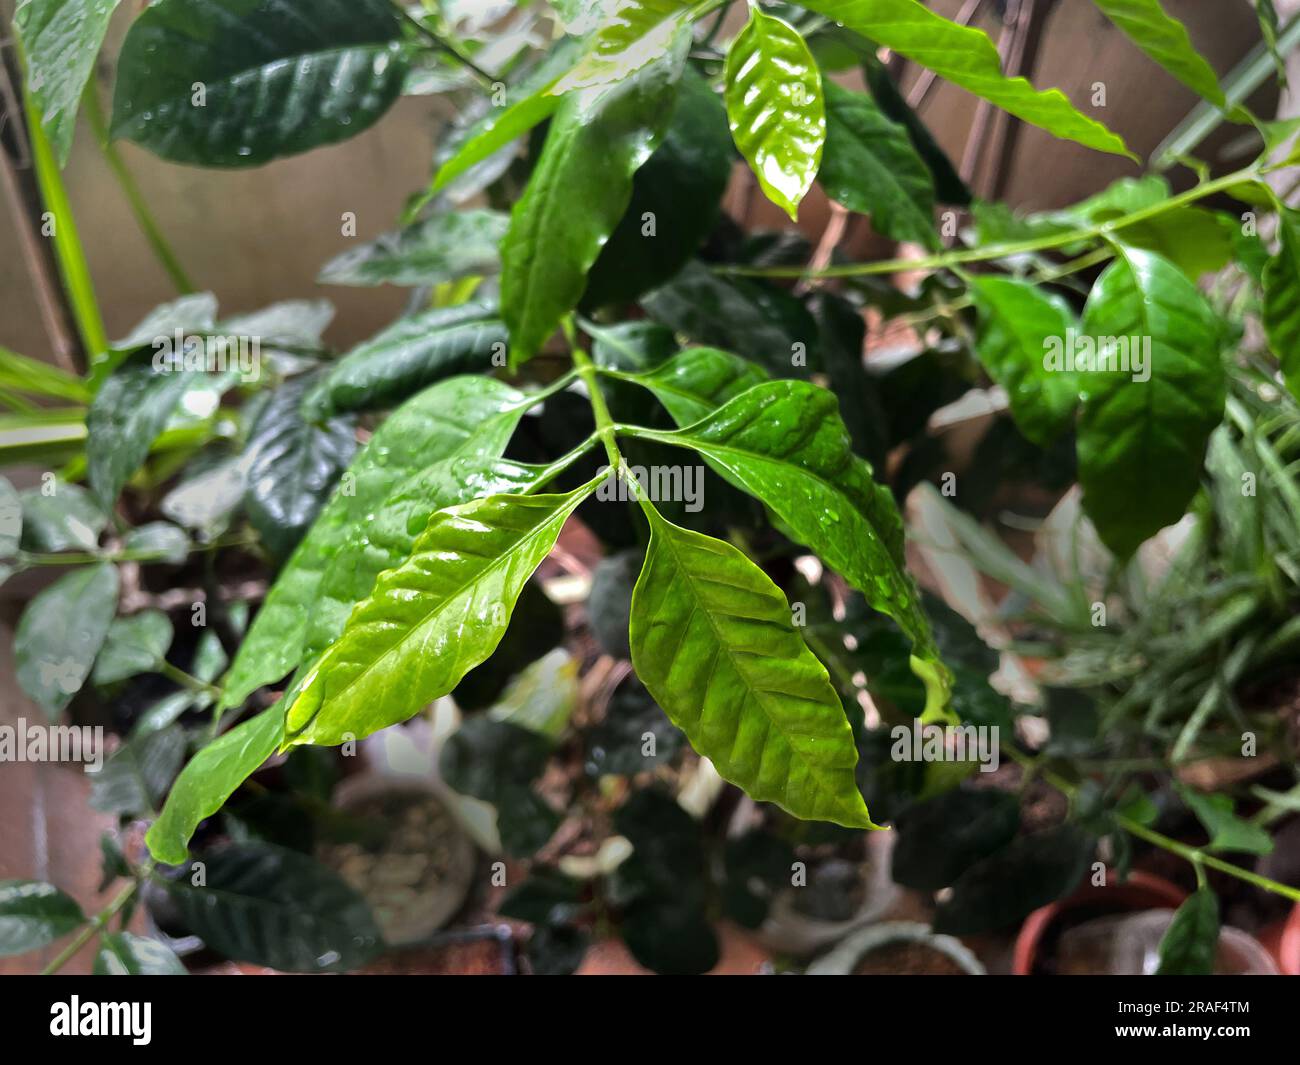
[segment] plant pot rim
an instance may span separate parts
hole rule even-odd
[[[928,925],[917,922],[896,921],[867,926],[858,930],[812,964],[806,971],[806,975],[849,975],[863,958],[884,946],[896,943],[919,943],[954,962],[968,975],[987,975],[987,971],[975,954],[955,937],[934,932]]]
[[[1186,891],[1162,877],[1135,869],[1123,882],[1111,882],[1108,877],[1106,885],[1100,888],[1081,887],[1068,897],[1051,903],[1032,912],[1025,920],[1016,938],[1014,946],[1012,972],[1016,975],[1031,975],[1038,959],[1042,941],[1048,929],[1063,913],[1096,900],[1099,892],[1120,903],[1127,896],[1133,910],[1162,907],[1178,908],[1187,897]]]
[[[1300,976],[1300,903],[1296,903],[1293,907],[1281,934],[1277,956],[1279,967],[1284,975]]]

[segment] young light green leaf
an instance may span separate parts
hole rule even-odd
[[[379,576],[370,596],[357,605],[339,639],[331,645],[297,685],[286,723],[287,743],[339,744],[349,737],[360,738],[411,716],[427,703],[451,691],[467,671],[486,659],[504,636],[511,610],[529,576],[550,552],[568,515],[598,486],[597,479],[565,495],[493,496],[435,513],[404,564]]]
[[[517,419],[523,414],[521,393],[493,379],[484,377],[457,377],[430,387],[401,406],[381,425],[344,474],[341,486],[279,574],[240,649],[225,682],[224,708],[239,705],[256,688],[284,677],[300,664],[320,593],[321,576],[336,559],[340,566],[355,566],[366,550],[364,528],[371,513],[410,476],[466,446],[472,438],[485,440],[483,453],[499,456]],[[491,430],[481,439],[478,431],[490,423]]]
[[[790,604],[771,580],[737,549],[724,542],[677,527],[647,507],[652,539],[633,595],[630,628],[632,660],[639,678],[699,753],[711,759],[720,774],[758,801],[772,801],[796,816],[859,828],[874,827],[853,775],[857,757],[851,729],[824,667],[811,653],[792,624]]]
[[[1122,139],[1102,124],[1081,114],[1059,90],[1036,91],[1025,78],[1004,76],[997,48],[983,31],[958,25],[932,12],[916,0],[807,0],[805,6],[900,54],[1029,123],[1056,135],[1101,151],[1132,156]]]
[[[1155,975],[1212,975],[1220,930],[1217,898],[1209,887],[1201,887],[1179,906],[1169,927],[1159,945],[1159,963]]]
[[[75,403],[84,403],[90,400],[90,391],[82,379],[62,369],[39,360],[30,358],[0,346],[0,388],[11,389],[18,392],[47,398],[69,400]]]
[[[247,470],[246,513],[270,554],[277,560],[283,560],[293,551],[319,513],[334,485],[356,451],[355,426],[351,418],[335,417],[319,421],[308,421],[301,410],[305,379],[287,383],[274,391],[260,410],[250,429],[246,452]]]
[[[319,419],[334,413],[388,409],[436,381],[461,373],[488,373],[494,365],[503,366],[507,340],[506,329],[496,316],[495,304],[473,303],[429,310],[401,319],[361,344],[331,366],[304,400],[304,409],[309,417]]]
[[[112,127],[114,136],[127,138],[172,161],[210,166],[247,167],[352,137],[377,121],[398,97],[409,68],[399,8],[385,0],[271,0],[251,5],[245,0],[159,0],[144,10],[131,26],[119,58]]]
[[[86,919],[76,901],[51,884],[30,880],[0,880],[0,956],[9,956],[39,949],[60,938],[85,923]]]
[[[121,975],[170,976],[187,975],[187,971],[181,961],[170,948],[160,941],[124,931],[102,935],[93,968],[93,975]]]
[[[43,126],[60,166],[66,165],[71,148],[78,109],[118,0],[20,0],[13,15],[26,66],[26,87],[30,90]]]
[[[7,479],[0,477],[0,560],[13,557],[17,552],[21,543],[23,524],[23,511],[21,498],[18,493]]]
[[[682,32],[668,49],[625,81],[605,88],[566,95],[552,122],[541,156],[525,191],[513,209],[510,226],[501,247],[502,265],[501,287],[503,314],[510,333],[512,367],[530,359],[582,297],[589,269],[625,212],[631,195],[633,175],[657,147],[671,111],[690,36]]]
[[[925,682],[932,701],[927,709],[937,711],[946,699],[947,673],[939,659],[916,589],[903,564],[903,525],[889,490],[875,482],[870,465],[854,455],[833,394],[807,382],[775,381],[757,385],[735,397],[702,421],[678,432],[638,430],[636,434],[697,450],[728,479],[762,501],[775,512],[795,536],[864,594],[872,607],[893,617],[914,643],[915,669]]]
[[[707,416],[710,412],[753,386],[770,380],[768,374],[760,367],[738,356],[715,348],[699,347],[685,350],[654,369],[641,373],[605,372],[610,376],[639,383],[653,392],[679,426],[690,425]]]
[[[1288,387],[1295,396],[1300,397],[1300,212],[1283,206],[1279,216],[1279,249],[1267,263],[1263,277],[1263,322],[1270,346],[1279,360]]]
[[[1149,57],[1198,95],[1222,108],[1226,108],[1227,102],[1214,70],[1192,44],[1185,26],[1165,12],[1158,0],[1093,0],[1097,7]]]
[[[1222,417],[1226,386],[1219,350],[1220,325],[1208,303],[1186,276],[1164,258],[1146,251],[1121,247],[1119,257],[1098,279],[1085,307],[1083,348],[1072,353],[1073,362],[1093,351],[1096,369],[1078,374],[1083,404],[1077,447],[1084,506],[1105,544],[1120,557],[1128,557],[1146,538],[1180,518],[1199,486],[1206,443]]]
[[[788,23],[763,13],[757,6],[751,6],[749,21],[728,50],[724,75],[727,112],[733,136],[768,198],[785,210],[793,220],[818,171],[827,134],[827,119],[820,72],[803,38]]]
[[[180,773],[170,791],[160,817],[149,829],[145,838],[151,854],[158,862],[174,865],[182,864],[188,856],[188,843],[199,823],[220,809],[230,795],[276,751],[284,731],[285,706],[282,700],[255,717],[241,723],[199,751]]]
[[[576,91],[613,85],[632,77],[667,53],[676,48],[683,34],[706,5],[678,0],[612,0],[600,23],[588,38],[581,59],[548,90],[553,94],[562,95]]]
[[[116,618],[112,623],[94,666],[92,680],[95,685],[107,685],[158,668],[172,643],[173,629],[170,619],[162,611],[150,609],[128,617]]]
[[[14,641],[17,679],[24,690],[53,720],[83,686],[108,632],[116,610],[119,585],[118,570],[110,564],[102,563],[73,570],[39,593],[27,606],[17,626]]]
[[[1274,845],[1269,833],[1257,824],[1239,817],[1235,812],[1232,796],[1221,794],[1204,794],[1185,787],[1179,787],[1179,794],[1211,836],[1206,846],[1210,850],[1266,855],[1272,853]]]
[[[1047,371],[1044,361],[1053,345],[1062,345],[1079,330],[1075,315],[1065,300],[1029,282],[1005,277],[983,276],[971,279],[979,317],[976,353],[991,377],[1007,391],[1014,420],[1028,439],[1044,447],[1069,427],[1079,404],[1077,375],[1071,370]]]
[[[484,209],[468,209],[433,216],[395,233],[390,233],[341,254],[328,262],[318,276],[317,283],[356,286],[388,284],[412,287],[436,284],[465,277],[495,274],[499,266],[497,247],[506,230],[508,218],[500,212]]]
[[[906,130],[886,117],[869,96],[826,83],[826,145],[818,180],[831,198],[855,212],[871,215],[873,230],[895,240],[916,242],[933,249],[939,245],[934,223],[935,194],[932,176],[910,140]]]

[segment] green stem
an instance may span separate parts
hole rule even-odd
[[[222,689],[214,685],[207,683],[164,660],[158,667],[158,673],[181,686],[197,692],[201,692],[211,695],[219,700],[223,693]]]
[[[976,248],[951,251],[918,259],[898,259],[867,263],[845,264],[815,271],[800,267],[750,267],[726,265],[715,267],[716,272],[732,275],[777,278],[832,278],[946,269],[957,265],[987,261],[1035,252],[1046,251],[1111,236],[1119,230],[1222,191],[1237,184],[1257,178],[1264,171],[1256,163],[1229,175],[1204,183],[1168,199],[1118,218],[1085,226],[1063,233]]]
[[[115,914],[121,910],[138,889],[139,880],[132,880],[110,903],[107,907],[89,921],[72,941],[43,969],[41,975],[53,975],[65,964],[88,942],[96,935],[101,933]],[[152,863],[144,869],[145,876]]]
[[[93,78],[87,84],[83,97],[83,108],[105,159],[116,178],[147,240],[180,295],[192,294],[196,289],[164,236],[134,178],[111,139],[109,129]]]
[[[596,368],[585,351],[574,344],[572,351],[572,355],[578,375],[583,382],[588,392],[596,427],[596,434],[603,443],[611,466],[616,470],[622,470],[622,459],[615,440],[616,427],[598,383]]]
[[[477,65],[457,44],[439,34],[409,13],[406,9],[399,4],[398,8],[404,19],[410,24],[427,40],[438,49],[445,52],[471,72],[478,81],[486,88],[491,88],[498,80],[491,74]]]
[[[25,92],[24,105],[36,176],[43,204],[54,220],[54,246],[65,288],[89,366],[100,360],[108,348],[108,339],[94,291],[91,275],[58,164],[41,122],[41,116],[30,94]]]

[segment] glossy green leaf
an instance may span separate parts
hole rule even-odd
[[[87,417],[87,475],[91,487],[105,505],[112,505],[125,484],[144,462],[153,444],[190,388],[203,379],[203,371],[154,367],[152,359],[147,353],[119,367],[103,384],[92,402]]]
[[[344,474],[341,485],[278,576],[241,647],[225,681],[224,707],[237,706],[255,689],[284,677],[301,663],[319,599],[322,575],[332,563],[354,568],[366,552],[365,536],[358,534],[374,511],[408,478],[466,445],[486,422],[494,426],[487,438],[493,448],[505,449],[496,417],[501,416],[510,428],[522,413],[519,392],[490,378],[453,378],[423,391],[401,406],[381,425]],[[342,605],[344,613],[356,599],[352,599]],[[487,449],[493,458],[501,453]]]
[[[827,136],[827,118],[820,71],[804,40],[791,26],[751,5],[749,21],[728,49],[724,77],[727,113],[735,143],[745,157],[767,197],[796,219],[798,206],[816,178]]]
[[[343,471],[356,451],[355,426],[350,418],[336,417],[317,422],[305,419],[300,406],[306,381],[292,381],[275,390],[261,408],[250,429],[245,456],[247,464],[247,488],[244,505],[250,521],[273,558],[284,559],[293,551],[321,510]]]
[[[919,606],[918,593],[903,564],[903,524],[889,490],[875,482],[870,466],[852,453],[849,437],[839,416],[836,398],[827,391],[804,381],[773,381],[750,388],[693,426],[670,434],[641,429],[638,434],[697,450],[729,479],[769,506],[796,537],[860,590],[874,608],[892,616],[913,641],[915,656],[924,662],[923,675],[937,705],[944,699],[946,671],[939,661],[928,623]]]
[[[154,859],[162,863],[176,865],[183,863],[188,855],[188,843],[199,823],[220,809],[230,795],[276,751],[284,732],[285,706],[281,701],[254,717],[239,724],[200,750],[176,778],[160,816],[146,833],[146,842]]]
[[[958,25],[934,13],[916,0],[809,0],[804,6],[832,19],[926,68],[1031,124],[1097,150],[1130,156],[1123,140],[1100,123],[1080,113],[1059,90],[1038,91],[1022,77],[1006,77],[1001,70],[1001,58],[994,44],[983,31]]]
[[[173,632],[171,621],[163,612],[150,609],[134,615],[115,619],[112,624],[94,665],[92,680],[97,685],[111,684],[138,674],[156,670],[172,644]]]
[[[1179,906],[1159,946],[1159,964],[1155,975],[1213,975],[1220,931],[1218,900],[1210,887],[1201,887]]]
[[[934,222],[935,197],[933,179],[904,128],[886,117],[869,96],[826,83],[826,131],[825,150],[818,179],[829,197],[855,212],[870,215],[874,231],[896,240],[914,242],[930,248],[938,248],[938,236]]]
[[[1194,206],[1186,206],[1164,212],[1158,216],[1125,226],[1114,233],[1114,238],[1122,243],[1154,252],[1171,261],[1194,282],[1206,274],[1220,270],[1233,258],[1234,249],[1232,234],[1239,226],[1222,215]]]
[[[641,319],[606,326],[584,321],[584,328],[593,338],[591,356],[597,366],[623,371],[641,371],[656,367],[672,356],[679,349],[672,329],[647,319]]]
[[[721,198],[730,179],[734,155],[724,105],[705,78],[686,68],[675,107],[659,147],[635,174],[630,204],[590,271],[582,305],[593,307],[629,302],[671,278],[693,257],[718,220]]]
[[[120,0],[19,0],[13,17],[26,64],[26,86],[31,92],[44,129],[60,166],[66,165],[70,152],[81,98],[89,82],[112,15]]]
[[[119,585],[117,568],[103,563],[73,570],[39,593],[26,607],[16,629],[14,640],[16,675],[21,687],[51,718],[55,718],[85,683],[95,658],[105,640],[116,610]]]
[[[167,882],[167,890],[184,924],[210,948],[227,957],[290,972],[343,971],[359,967],[379,952],[383,943],[366,902],[338,876],[306,855],[263,843],[231,843],[201,854],[206,882],[196,885],[188,874]]]
[[[528,577],[549,553],[567,517],[597,487],[595,481],[564,495],[492,496],[437,512],[414,544],[409,560],[379,576],[369,597],[357,605],[341,635],[303,677],[288,715],[287,732],[290,743],[339,744],[349,737],[359,738],[411,716],[430,701],[450,692],[469,669],[486,659],[505,633],[509,615]]]
[[[497,318],[495,304],[471,303],[452,307],[431,309],[399,320],[352,350],[331,366],[303,402],[309,416],[319,418],[338,412],[361,412],[391,408],[419,390],[445,378],[462,373],[488,373],[496,366],[504,366],[507,337],[505,327]]]
[[[23,523],[23,511],[21,498],[18,493],[7,479],[0,477],[0,559],[7,559],[13,557],[19,549],[22,537]]]
[[[1069,427],[1079,404],[1077,375],[1071,370],[1047,370],[1044,362],[1053,343],[1066,344],[1067,334],[1078,332],[1078,321],[1066,300],[1030,282],[1004,277],[982,276],[971,279],[979,317],[975,352],[991,377],[1007,391],[1013,416],[1025,437],[1044,447]]]
[[[611,371],[610,376],[636,381],[653,392],[679,426],[690,425],[705,417],[715,409],[753,386],[771,380],[763,369],[739,356],[715,348],[699,347],[685,350],[652,370],[637,374],[623,374]]]
[[[101,937],[99,949],[94,962],[93,973],[98,976],[140,975],[145,976],[170,976],[187,975],[187,971],[181,961],[168,946],[158,940],[147,938],[125,931],[105,934]]]
[[[56,552],[68,550],[93,551],[108,520],[107,512],[93,495],[80,486],[55,480],[46,487],[27,489],[19,493],[23,518],[21,544],[24,549],[40,552]]]
[[[1222,108],[1228,106],[1214,70],[1192,44],[1186,28],[1181,22],[1167,14],[1158,0],[1093,0],[1097,7],[1149,57],[1197,94]]]
[[[9,956],[39,949],[55,941],[85,923],[86,919],[77,902],[53,885],[33,880],[0,880],[0,956]]]
[[[854,778],[857,753],[845,713],[824,669],[793,626],[790,605],[772,581],[737,549],[724,542],[674,526],[650,509],[651,541],[633,597],[630,630],[632,659],[638,677],[699,753],[711,759],[720,774],[758,801],[772,801],[799,818],[830,821],[850,827],[873,827]]]
[[[677,0],[611,0],[600,21],[588,38],[578,62],[558,80],[550,91],[557,94],[610,86],[631,78],[677,47],[682,37],[704,5]]]
[[[623,215],[631,197],[633,175],[657,148],[670,115],[690,36],[684,33],[674,39],[673,46],[626,80],[605,88],[566,95],[552,122],[544,146],[527,188],[513,208],[509,230],[501,246],[502,265],[501,286],[503,316],[510,331],[512,367],[530,359],[583,296],[588,272]]]
[[[341,254],[328,262],[317,277],[318,283],[354,286],[389,284],[411,287],[436,284],[464,277],[494,275],[499,267],[497,247],[506,229],[508,218],[500,212],[484,209],[469,209],[433,216],[395,233],[387,234]]]
[[[129,817],[151,816],[180,768],[185,756],[187,742],[184,730],[178,725],[174,725],[130,739],[115,751],[91,778],[91,792],[89,803],[92,809]]]
[[[1084,491],[1084,507],[1106,545],[1123,558],[1161,528],[1178,520],[1199,487],[1206,443],[1222,418],[1226,384],[1219,352],[1220,325],[1208,303],[1189,280],[1168,261],[1150,252],[1122,248],[1120,256],[1097,280],[1085,309],[1084,332],[1093,349],[1112,348],[1111,364],[1128,349],[1128,371],[1096,369],[1079,373],[1083,407],[1078,436],[1079,479]],[[1086,346],[1072,354],[1087,356]]]
[[[160,0],[144,10],[131,27],[120,53],[112,124],[113,136],[125,137],[174,162],[243,168],[346,139],[371,126],[396,101],[409,68],[399,10],[386,0]]]
[[[1279,216],[1279,249],[1268,262],[1263,273],[1263,322],[1270,346],[1279,360],[1284,377],[1291,392],[1300,398],[1300,212],[1284,207]]]

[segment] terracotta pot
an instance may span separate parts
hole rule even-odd
[[[1300,904],[1297,904],[1293,909],[1283,929],[1276,958],[1283,974],[1300,976]]]
[[[1015,943],[1012,971],[1017,975],[1031,975],[1038,960],[1042,942],[1051,925],[1066,912],[1083,907],[1107,906],[1117,913],[1139,911],[1158,908],[1177,908],[1188,896],[1184,890],[1160,877],[1140,871],[1133,871],[1123,883],[1109,883],[1103,888],[1084,887],[1068,898],[1050,904],[1031,913],[1022,926]]]

